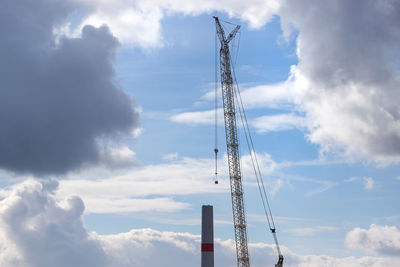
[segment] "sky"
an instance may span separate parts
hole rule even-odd
[[[400,265],[400,214],[398,208],[400,184],[400,109],[398,104],[400,77],[400,3],[396,0],[267,0],[231,1],[189,0],[36,0],[2,0],[0,4],[0,215],[0,265],[5,267],[136,266],[200,266],[201,204],[214,205],[215,266],[236,266],[234,236],[221,99],[218,111],[219,184],[214,184],[214,151],[215,25],[212,15],[241,26],[233,47],[234,67],[275,221],[286,266],[315,266],[375,267]],[[239,132],[245,204],[247,219],[251,266],[273,266],[278,258],[265,218],[243,133]],[[233,25],[223,23],[227,32]]]

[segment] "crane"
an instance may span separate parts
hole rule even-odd
[[[244,206],[242,179],[240,164],[239,147],[236,122],[236,116],[234,98],[234,93],[229,46],[229,42],[233,39],[240,28],[240,25],[236,26],[232,32],[226,37],[223,29],[219,21],[218,17],[214,17],[216,24],[217,34],[221,43],[220,56],[220,65],[222,92],[224,115],[226,140],[229,170],[231,194],[232,202],[233,218],[236,246],[236,251],[238,267],[250,267],[247,237],[247,230]]]
[[[237,267],[250,267],[247,236],[246,215],[245,211],[241,171],[240,164],[239,146],[236,114],[235,99],[236,95],[231,68],[231,58],[229,44],[235,37],[241,27],[237,24],[227,37],[218,17],[214,16],[216,27],[216,32],[221,45],[220,50],[220,67],[222,94],[224,117],[229,173],[232,203],[233,219],[236,245]],[[274,237],[279,256],[278,263],[274,266],[279,267],[283,267],[283,259],[276,236],[276,231],[264,186],[262,182],[262,191],[260,185],[258,175],[262,173],[254,167],[260,192],[263,202],[264,208],[268,221],[269,227]],[[218,149],[214,148],[215,156],[217,158]],[[252,148],[254,152],[254,147],[251,141]],[[240,113],[240,105],[238,105]],[[241,112],[239,116],[243,116]],[[217,169],[215,173],[217,176]],[[272,224],[270,222],[271,218]]]

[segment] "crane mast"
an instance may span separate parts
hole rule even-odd
[[[242,180],[240,165],[239,145],[238,138],[236,120],[236,114],[234,96],[234,91],[231,67],[231,61],[229,47],[229,42],[234,38],[240,27],[238,26],[226,37],[223,29],[219,21],[218,17],[214,17],[216,24],[216,31],[221,44],[220,53],[220,66],[222,93],[224,116],[226,140],[231,193],[233,216],[236,246],[237,264],[238,267],[250,267],[248,248],[247,233],[243,193]]]

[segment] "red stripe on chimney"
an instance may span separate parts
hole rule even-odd
[[[201,252],[213,252],[214,250],[214,244],[212,243],[204,243],[202,244],[201,245]]]

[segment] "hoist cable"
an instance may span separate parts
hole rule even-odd
[[[276,235],[276,229],[269,202],[264,183],[262,178],[261,173],[253,143],[249,128],[246,114],[244,109],[242,100],[239,88],[237,84],[236,85],[235,96],[239,106],[239,112],[244,130],[248,147],[250,153],[251,159],[257,182],[265,214],[267,219],[268,225],[273,235],[274,240],[277,248],[278,254],[281,255],[279,244]],[[236,78],[234,73],[234,78],[236,82]]]
[[[253,169],[256,179],[262,203],[267,220],[269,228],[273,227],[272,226],[267,209],[265,198],[265,197],[261,188],[261,184],[256,166],[256,163],[254,158],[253,151],[250,144],[249,136],[246,130],[244,130],[247,146],[249,151]],[[235,93],[235,97],[237,100],[237,105],[243,129],[245,129],[246,128],[245,123],[244,114],[243,116],[242,108],[240,105],[239,97],[237,95],[237,89],[233,92]]]
[[[215,37],[215,93],[215,124],[214,133],[215,141],[214,139],[215,145],[214,151],[215,155],[215,182],[217,182],[218,168],[218,118],[218,39],[217,32],[216,30]]]
[[[241,31],[238,32],[238,37],[237,48],[234,62],[234,66],[236,66],[238,55],[239,50],[240,46],[241,35]]]
[[[262,177],[257,157],[255,150],[254,145],[248,124],[247,115],[246,115],[241,95],[239,86],[238,86],[236,78],[235,70],[234,65],[232,69],[232,70],[235,83],[236,86],[235,95],[240,105],[239,106],[239,111],[241,116],[242,122],[243,127],[246,135],[247,136],[249,141],[248,145],[251,158],[253,158],[253,152],[254,154],[254,158],[255,166],[253,166],[257,169],[255,170],[256,174],[260,179],[261,186],[265,199],[268,209],[270,217],[271,217],[272,227],[271,229],[275,229],[275,224],[273,219],[272,214],[265,187]],[[236,93],[237,90],[237,95]]]
[[[238,24],[234,24],[234,23],[223,20],[220,19],[221,22],[222,20],[222,22],[236,26],[240,26]]]
[[[236,86],[234,91],[238,104],[237,104],[241,120],[245,134],[247,144],[250,154],[251,159],[257,182],[265,214],[267,219],[268,225],[273,235],[274,239],[279,255],[281,255],[279,244],[276,235],[276,229],[274,220],[272,214],[271,208],[269,202],[268,197],[262,177],[258,161],[249,127],[247,117],[244,108],[242,99],[236,77],[235,70],[234,66],[232,66],[233,77]]]

